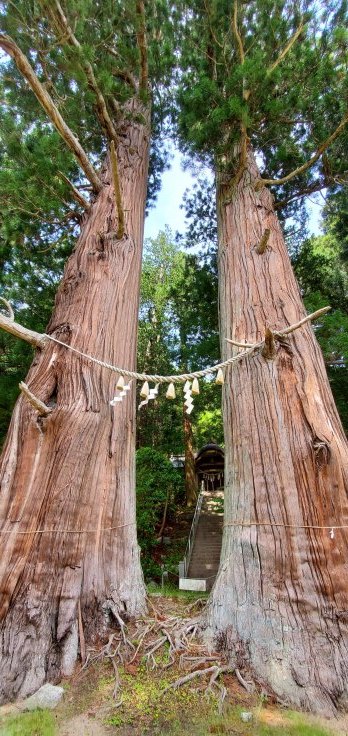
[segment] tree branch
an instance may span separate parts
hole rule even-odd
[[[14,322],[15,317],[14,312],[12,306],[8,300],[3,297],[0,296],[0,300],[4,303],[9,313],[9,317],[8,319],[12,322]]]
[[[328,312],[331,308],[330,306],[326,306],[308,315],[298,322],[280,331],[273,330],[271,331],[267,326],[266,331],[266,336],[265,341],[266,345],[270,345],[275,336],[276,340],[277,339],[289,334],[301,327],[305,324],[310,321],[314,321]],[[225,338],[226,341],[234,346],[246,349],[250,349],[256,346],[257,344],[246,343],[239,342],[229,338]]]
[[[32,393],[26,383],[20,381],[19,386],[21,391],[32,405],[38,412],[40,416],[48,416],[52,411],[52,409],[46,405]]]
[[[85,73],[90,89],[93,91],[96,99],[96,107],[100,121],[109,139],[117,141],[117,133],[110,117],[104,97],[98,85],[91,63],[84,57],[81,45],[70,26],[61,6],[58,0],[50,0],[47,2],[41,0],[41,4],[45,7],[51,18],[53,24],[59,32],[63,34],[64,39],[77,51],[80,65]]]
[[[294,44],[301,33],[304,27],[303,19],[302,17],[299,27],[290,39],[278,57],[275,61],[269,68],[266,73],[268,77],[274,71],[284,58],[291,49]]]
[[[329,182],[326,180],[318,180],[311,185],[302,189],[286,199],[275,202],[274,206],[275,210],[281,209],[289,204],[294,201],[303,197],[314,193],[328,186]]]
[[[118,227],[117,231],[116,236],[119,240],[123,237],[125,229],[124,214],[122,205],[122,201],[120,185],[118,171],[117,154],[116,153],[114,141],[112,141],[110,146],[110,150],[111,164],[114,187],[118,220]]]
[[[0,46],[14,61],[18,69],[24,77],[55,127],[76,158],[83,171],[97,193],[102,190],[102,183],[93,167],[89,161],[79,141],[65,122],[54,102],[44,87],[41,83],[26,57],[11,37],[4,34],[0,34]]]
[[[122,69],[118,68],[113,68],[112,72],[113,76],[121,78],[129,84],[136,93],[138,89],[137,83],[131,72],[127,70]],[[106,50],[114,57],[119,61],[119,55],[117,51],[111,47],[105,46]]]
[[[237,44],[239,55],[241,65],[244,63],[245,57],[242,39],[238,29],[238,4],[237,0],[234,0],[233,14],[232,19],[232,28]]]
[[[90,204],[86,198],[82,195],[70,180],[64,173],[59,170],[57,173],[60,178],[68,185],[71,190],[73,198],[87,211],[90,209]]]
[[[17,323],[12,319],[6,317],[0,313],[0,328],[16,337],[21,339],[27,342],[35,347],[43,348],[46,343],[46,339],[44,335],[28,329]]]
[[[335,130],[326,140],[321,143],[316,152],[306,163],[300,166],[292,172],[285,176],[277,180],[273,179],[259,179],[255,185],[255,190],[257,191],[266,185],[280,185],[285,183],[304,172],[314,165],[323,153],[340,134],[348,121],[348,113],[342,120]]]
[[[255,347],[254,346],[254,344],[248,343],[244,343],[233,340],[234,339],[225,338],[226,341],[234,346],[247,349]]]
[[[141,73],[140,74],[140,82],[139,86],[141,91],[147,91],[148,87],[148,58],[146,34],[145,13],[144,0],[137,0],[136,7],[136,11],[139,17],[139,29],[136,35],[140,56]]]
[[[274,335],[277,337],[279,336],[281,337],[285,335],[289,334],[297,329],[302,326],[309,321],[315,320],[322,316],[331,310],[331,306],[327,306],[317,310],[309,315],[308,315],[298,322],[280,331],[274,331]]]
[[[247,165],[248,140],[247,130],[243,122],[241,124],[241,132],[240,155],[239,166],[234,178],[233,177],[232,186],[236,187],[239,183],[242,177]]]

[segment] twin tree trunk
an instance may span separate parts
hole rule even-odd
[[[32,393],[54,409],[46,418],[41,418],[24,396],[18,398],[2,457],[1,474],[0,638],[1,642],[0,680],[2,688],[1,696],[4,700],[32,692],[46,680],[55,681],[74,669],[82,626],[88,639],[102,635],[113,617],[139,614],[145,610],[145,594],[136,535],[135,497],[135,381],[123,402],[111,407],[108,403],[115,393],[116,375],[79,357],[63,347],[49,341],[36,356],[26,380]],[[137,316],[148,164],[149,125],[147,112],[134,100],[129,109],[130,117],[119,124],[117,154],[125,222],[124,237],[116,239],[117,221],[114,189],[110,163],[107,159],[103,176],[104,186],[85,218],[76,248],[69,260],[58,293],[48,333],[84,352],[117,366],[134,369],[136,362]],[[53,530],[39,534],[38,529]]]
[[[225,526],[220,570],[208,608],[208,624],[239,665],[245,664],[283,700],[327,714],[348,703],[348,529],[336,529],[332,538],[329,529],[316,529],[311,526],[348,525],[348,466],[347,442],[333,400],[322,356],[311,326],[307,324],[289,336],[288,345],[277,344],[276,358],[269,361],[259,354],[237,363],[227,374],[223,397],[226,469],[225,474]],[[264,188],[256,192],[254,186],[259,174],[254,158],[250,152],[247,167],[229,202],[224,186],[218,186],[219,264],[222,356],[225,360],[235,350],[225,341],[225,337],[252,343],[263,339],[266,325],[279,329],[299,321],[305,312],[269,191]],[[256,250],[266,230],[270,230],[268,246],[262,255]],[[247,525],[254,520],[259,525]]]

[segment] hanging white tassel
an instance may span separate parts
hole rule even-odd
[[[176,398],[174,383],[170,383],[167,390],[166,394],[166,398],[172,400]]]
[[[191,396],[188,396],[185,401],[184,404],[187,407],[193,406],[193,400]]]
[[[190,415],[193,410],[194,406],[193,408],[193,404],[186,409],[186,414]]]
[[[125,381],[124,380],[124,376],[122,375],[120,375],[118,380],[116,386],[117,389],[122,391],[124,388]]]
[[[192,383],[192,387],[191,389],[192,395],[199,395],[200,392],[199,387],[199,383],[197,378],[194,378]]]
[[[184,393],[187,393],[185,392],[190,391],[191,385],[190,381],[188,380],[187,380],[184,385]]]
[[[334,530],[335,529],[331,528],[330,533],[330,538],[333,539],[335,535],[334,534]]]
[[[144,399],[145,399],[148,397],[149,393],[149,385],[147,381],[145,381],[140,392],[140,397]]]
[[[217,373],[216,380],[216,384],[221,385],[225,384],[224,383],[224,376],[223,372],[221,368],[220,367]]]
[[[126,391],[130,391],[131,387],[131,384],[129,383],[127,384],[125,384],[123,390]]]

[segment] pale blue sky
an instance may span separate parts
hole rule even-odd
[[[185,215],[184,210],[180,208],[185,190],[193,186],[195,179],[189,171],[184,171],[182,167],[182,155],[176,150],[171,163],[171,168],[162,175],[162,185],[154,207],[150,211],[145,223],[145,237],[156,237],[159,231],[164,229],[166,225],[175,233],[177,230],[184,233],[185,225]]]
[[[150,211],[145,223],[145,238],[149,237],[153,238],[157,236],[159,231],[164,229],[166,225],[175,233],[177,230],[184,233],[185,225],[185,217],[184,210],[180,208],[185,190],[192,187],[195,181],[195,177],[188,171],[184,171],[182,165],[182,155],[176,150],[174,153],[170,169],[162,174],[162,186],[157,198],[156,204]],[[310,218],[308,224],[308,229],[311,234],[318,234],[320,230],[321,202],[320,204],[320,196],[317,204],[313,198],[307,201],[307,205],[310,212]]]

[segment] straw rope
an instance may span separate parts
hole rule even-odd
[[[243,522],[237,521],[235,522],[227,522],[222,526],[226,527],[241,526],[241,527],[258,526],[280,527],[282,528],[305,529],[330,530],[344,529],[348,529],[348,524],[344,525],[326,525],[296,524],[283,523],[279,522],[251,521]]]
[[[15,530],[15,533],[19,535],[28,535],[53,533],[60,534],[91,534],[120,529],[128,526],[135,525],[137,521],[133,521],[122,525],[89,529],[76,530],[72,529],[59,529],[55,528],[47,529],[39,529],[20,531],[22,530]],[[10,534],[14,531],[13,527],[12,529],[0,530],[0,534]]]
[[[91,356],[45,333],[44,337],[64,347],[78,355],[102,367],[127,377],[140,381],[148,381],[161,384],[170,383],[183,383],[194,378],[201,378],[205,376],[216,372],[221,368],[223,368],[249,355],[263,347],[264,341],[257,343],[250,348],[226,360],[208,368],[190,373],[171,375],[167,376],[152,374],[139,373],[120,368]]]
[[[116,373],[140,381],[148,381],[161,384],[170,383],[182,383],[195,378],[200,378],[215,373],[220,369],[225,368],[234,363],[260,350],[264,347],[265,341],[261,341],[252,345],[243,346],[242,344],[237,344],[244,349],[243,351],[228,359],[213,366],[210,366],[202,370],[189,373],[164,376],[163,375],[140,373],[120,368],[89,355],[67,344],[48,334],[42,336],[60,345],[91,362]],[[326,313],[331,307],[324,307],[307,316],[300,321],[280,331],[274,331],[274,336],[278,338],[291,333],[308,322],[316,319]]]
[[[260,526],[276,527],[298,529],[334,530],[343,529],[348,529],[348,524],[344,525],[332,525],[290,524],[278,522],[252,521],[245,522],[237,521],[235,522],[227,522],[222,526],[226,527],[241,526],[241,527]],[[21,535],[56,533],[57,534],[91,534],[115,530],[136,524],[136,520],[122,525],[89,529],[73,530],[75,529],[56,529],[58,528],[26,530],[27,531],[16,530],[15,533]],[[14,531],[13,527],[12,529],[0,530],[0,534],[10,534]]]

